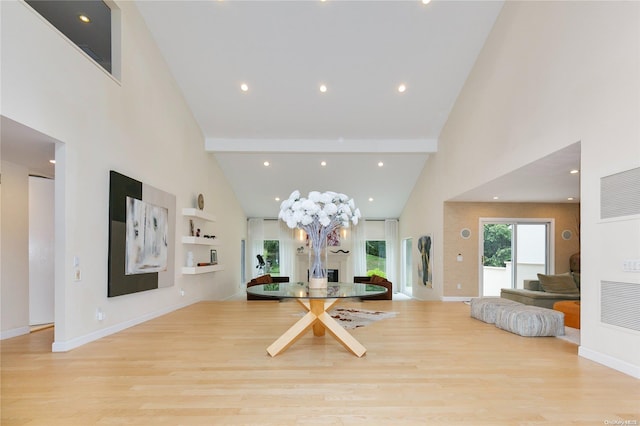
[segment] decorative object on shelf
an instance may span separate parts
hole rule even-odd
[[[297,249],[297,253],[300,254],[304,253],[304,246],[299,247]]]
[[[210,263],[211,265],[215,265],[218,264],[217,250],[215,249],[211,249],[210,252]]]
[[[199,210],[203,210],[204,208],[204,199],[203,194],[199,194],[197,198],[197,206]]]
[[[194,265],[194,256],[193,252],[189,251],[188,253],[187,251],[187,257],[186,266],[189,267],[193,267]]]
[[[199,237],[200,237],[200,236],[201,231],[199,227],[196,231],[196,235],[194,236]]]
[[[349,227],[350,223],[357,225],[361,213],[355,206],[354,200],[345,195],[329,191],[322,193],[315,191],[310,192],[306,198],[300,197],[300,192],[296,190],[282,203],[279,218],[285,222],[290,229],[297,228],[304,230],[308,236],[311,243],[309,253],[310,262],[309,269],[309,288],[326,288],[328,281],[326,265],[328,235],[342,227]]]
[[[332,250],[331,253],[337,254],[339,253],[346,254],[347,254],[351,251],[347,250],[340,249],[335,251]]]
[[[189,220],[190,224],[190,236],[195,236],[194,225],[194,223],[192,219]]]

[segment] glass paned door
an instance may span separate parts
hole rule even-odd
[[[551,220],[530,221],[510,220],[491,221],[487,219],[481,222],[482,236],[481,246],[482,250],[480,280],[481,292],[482,296],[500,296],[500,288],[523,288],[524,279],[537,279],[537,273],[548,273],[550,269],[550,254],[551,250],[550,235]]]

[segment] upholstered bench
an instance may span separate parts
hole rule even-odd
[[[559,336],[564,335],[564,313],[555,310],[526,305],[518,304],[516,305],[502,305],[497,308],[495,322],[495,326],[499,328],[525,337],[552,336]]]
[[[490,324],[494,324],[496,319],[496,314],[499,307],[507,305],[522,305],[521,303],[508,299],[497,297],[481,297],[479,298],[472,298],[470,302],[470,315],[474,318]]]

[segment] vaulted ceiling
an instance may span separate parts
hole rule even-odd
[[[134,1],[204,134],[203,150],[214,154],[248,217],[277,217],[280,201],[294,191],[331,190],[352,196],[366,218],[389,218],[398,217],[429,155],[437,151],[440,132],[502,8],[502,1],[378,1],[315,0],[311,1],[192,1],[138,0]],[[490,201],[498,193],[501,201],[566,202],[567,195],[579,196],[579,178],[567,176],[568,168],[579,168],[579,143],[457,197],[454,201]],[[23,143],[12,143],[6,138],[28,141],[27,129],[3,120],[3,159],[20,158],[35,165],[52,157],[52,141],[45,150],[41,135],[34,131],[35,148],[20,153]],[[64,13],[77,17],[77,7],[97,0],[41,2],[56,4],[56,14],[64,23]],[[538,179],[531,179],[529,170],[535,170]],[[46,175],[51,173],[41,170],[34,173]],[[539,176],[549,176],[550,183]]]
[[[501,9],[502,1],[436,1],[425,5],[419,1],[142,1],[136,3],[205,135],[208,149],[214,153],[249,217],[275,217],[279,211],[276,197],[286,198],[291,191],[332,190],[353,196],[367,218],[398,217],[429,154],[436,151],[439,134]]]

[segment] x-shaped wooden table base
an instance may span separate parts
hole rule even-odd
[[[324,336],[326,330],[339,342],[348,350],[358,357],[362,357],[366,353],[366,348],[361,344],[336,321],[326,312],[337,303],[340,299],[310,299],[308,300],[296,299],[308,312],[272,344],[267,348],[267,352],[273,357],[283,352],[302,336],[312,327],[315,336]]]

